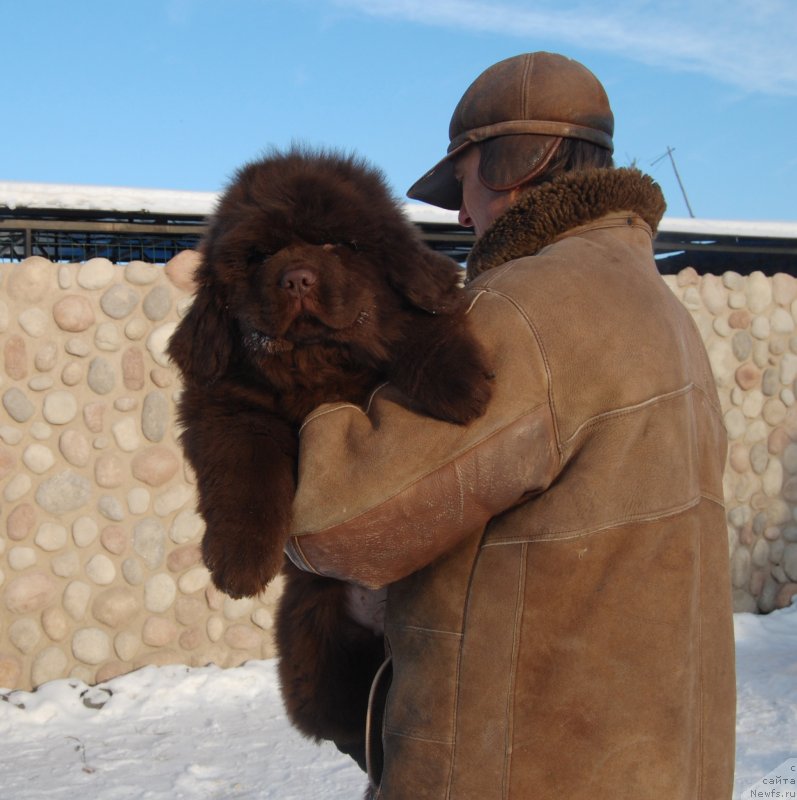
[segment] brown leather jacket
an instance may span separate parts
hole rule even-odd
[[[523,197],[479,240],[469,262],[472,323],[496,370],[495,395],[487,414],[465,429],[418,416],[387,386],[376,393],[367,412],[348,405],[324,406],[307,419],[302,437],[292,556],[307,568],[372,587],[389,584],[386,628],[394,674],[382,730],[386,762],[379,796],[387,800],[528,800],[641,800],[729,800],[733,781],[735,688],[727,539],[722,490],[726,440],[714,384],[702,341],[689,315],[660,278],[652,257],[651,234],[664,209],[658,186],[634,170],[603,170],[566,176]]]

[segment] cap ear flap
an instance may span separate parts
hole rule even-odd
[[[178,325],[170,340],[167,351],[169,356],[177,365],[186,379],[196,383],[211,383],[221,377],[228,368],[237,334],[237,327],[229,311],[222,292],[215,286],[215,282],[203,280],[194,298],[191,308]]]
[[[462,307],[465,301],[465,295],[461,290],[464,273],[462,269],[454,260],[419,243],[415,248],[396,254],[397,258],[390,264],[389,277],[391,285],[397,290],[412,304],[421,309],[434,314],[453,314]]]

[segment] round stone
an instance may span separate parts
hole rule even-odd
[[[84,372],[83,367],[80,363],[72,361],[66,364],[63,369],[61,375],[61,379],[64,384],[68,386],[75,386],[82,381]]]
[[[224,634],[224,642],[230,647],[234,649],[245,650],[255,650],[259,648],[262,641],[262,634],[255,629],[248,625],[242,624],[233,624],[228,627]]]
[[[761,377],[761,373],[756,366],[748,362],[743,364],[736,370],[735,377],[736,382],[741,389],[746,390],[751,389],[758,384]]]
[[[753,344],[750,335],[745,331],[739,331],[732,337],[732,347],[734,355],[738,361],[744,361],[751,356]]]
[[[23,654],[28,654],[34,651],[42,636],[41,629],[37,622],[31,619],[22,619],[14,621],[9,627],[8,632],[9,641]]]
[[[778,398],[774,398],[767,401],[763,407],[763,419],[770,425],[774,427],[780,424],[785,418],[787,413],[787,409],[783,402]]]
[[[272,630],[274,625],[274,617],[271,611],[263,607],[260,607],[254,611],[251,617],[252,622],[260,628],[267,631]]]
[[[207,619],[206,627],[207,635],[211,642],[215,642],[220,640],[224,632],[224,622],[220,617],[214,616]]]
[[[124,385],[128,390],[135,391],[141,390],[144,386],[145,382],[145,366],[143,352],[139,346],[130,346],[124,352],[122,356],[122,372]]]
[[[109,552],[115,555],[120,555],[127,549],[127,532],[121,527],[117,525],[109,525],[104,528],[100,535],[100,540],[103,547]]]
[[[151,442],[158,443],[164,438],[169,426],[169,403],[165,395],[160,391],[152,391],[145,397],[142,409],[142,430],[146,438]]]
[[[115,372],[112,364],[106,359],[100,356],[93,358],[89,365],[87,380],[89,387],[96,393],[102,395],[107,394],[113,390],[115,386],[116,380]]]
[[[9,326],[11,317],[9,308],[6,302],[0,299],[0,333],[7,331]]]
[[[156,515],[163,517],[168,516],[175,511],[184,507],[194,496],[194,490],[189,486],[178,484],[159,495],[156,499],[154,503],[153,509]]]
[[[781,462],[776,459],[771,459],[767,467],[762,476],[762,486],[764,493],[767,497],[774,498],[780,496],[783,485],[783,470]]]
[[[40,303],[54,284],[55,280],[53,264],[45,258],[35,256],[26,259],[12,267],[6,285],[6,289],[9,296],[23,305],[34,305]]]
[[[731,563],[731,575],[734,588],[744,588],[748,585],[752,571],[752,565],[750,551],[743,547],[739,547],[732,556]]]
[[[780,386],[779,375],[777,370],[771,367],[765,369],[762,375],[762,381],[761,385],[763,394],[767,396],[773,396],[777,393]]]
[[[53,317],[57,325],[61,330],[74,333],[83,332],[92,326],[95,322],[95,314],[89,302],[85,297],[78,295],[67,295],[53,304]]]
[[[125,417],[112,425],[111,430],[117,445],[120,449],[126,452],[133,452],[137,450],[141,444],[141,440],[136,422],[132,417]]]
[[[707,274],[702,277],[700,289],[701,296],[706,307],[712,314],[717,315],[727,308],[727,293],[720,278],[711,274]]]
[[[131,558],[123,560],[122,567],[122,573],[124,578],[130,585],[137,586],[144,582],[144,571],[141,564],[138,560]]]
[[[101,402],[92,402],[86,404],[83,409],[83,417],[86,425],[90,432],[95,433],[100,433],[103,429],[104,416],[106,407],[105,403]]]
[[[58,607],[51,607],[43,611],[41,616],[42,626],[46,635],[53,641],[61,641],[68,635],[70,624],[68,618],[62,609]]]
[[[789,443],[783,450],[782,459],[785,470],[791,474],[797,474],[797,444],[793,443]]]
[[[201,646],[203,638],[202,630],[197,627],[194,627],[186,630],[181,633],[178,642],[181,649],[191,651]]]
[[[63,390],[58,390],[50,393],[45,396],[43,404],[43,416],[49,423],[60,425],[66,424],[72,421],[77,414],[78,408],[77,400],[71,392]]]
[[[85,570],[86,576],[95,583],[99,585],[110,585],[114,580],[116,576],[116,569],[113,563],[108,557],[103,554],[97,554],[90,559],[86,565]]]
[[[134,477],[138,480],[150,486],[157,487],[162,485],[169,481],[179,470],[180,462],[175,453],[163,445],[154,445],[136,453],[131,460],[131,470]]]
[[[793,332],[795,327],[794,323],[794,319],[791,314],[783,308],[776,308],[772,315],[771,324],[773,332],[784,334],[789,334]]]
[[[202,518],[196,511],[187,509],[177,514],[169,531],[169,537],[175,544],[183,544],[198,538],[202,533],[204,529],[204,522]]]
[[[201,547],[197,544],[189,544],[177,548],[170,552],[167,559],[167,567],[172,572],[181,572],[201,562]]]
[[[78,547],[83,548],[90,546],[97,538],[99,531],[98,525],[93,518],[86,516],[81,516],[74,521],[72,525],[72,534],[74,542]]]
[[[771,277],[773,300],[779,305],[785,307],[790,305],[797,296],[797,281],[793,276],[783,273],[777,273]]]
[[[86,664],[97,665],[108,659],[111,655],[111,644],[108,635],[99,628],[85,628],[76,631],[72,638],[72,652],[76,659]]]
[[[85,436],[77,431],[64,431],[58,438],[58,448],[65,459],[71,464],[76,467],[85,467],[89,462],[91,455],[91,445]]]
[[[791,353],[787,353],[782,356],[780,366],[780,380],[785,385],[791,384],[797,377],[797,355]]]
[[[69,616],[76,621],[80,621],[85,618],[86,613],[91,596],[91,587],[87,584],[81,581],[71,581],[65,589],[62,600],[62,606]]]
[[[729,328],[743,330],[749,327],[752,319],[750,312],[745,309],[739,309],[732,312],[731,313],[728,318]]]
[[[73,265],[61,265],[58,270],[58,285],[60,289],[65,290],[72,288],[74,284],[74,272]]]
[[[732,330],[725,317],[721,316],[715,318],[712,323],[712,330],[718,335],[722,337],[730,337]]]
[[[756,271],[747,276],[745,291],[747,299],[747,307],[754,313],[762,313],[772,302],[772,289],[770,281],[761,271]]]
[[[22,665],[20,660],[16,657],[11,655],[0,654],[0,687],[7,688],[11,688],[18,685],[19,677],[21,673]]]
[[[166,286],[156,286],[147,293],[142,305],[142,309],[146,317],[152,321],[159,321],[163,319],[167,316],[171,309],[172,304],[171,293]]]
[[[56,344],[52,342],[48,342],[41,347],[37,352],[34,359],[34,365],[37,370],[41,372],[46,372],[52,370],[56,365],[58,357],[58,350]]]
[[[2,402],[4,407],[13,420],[19,423],[24,423],[34,414],[35,408],[22,391],[16,387],[12,387],[3,394]]]
[[[178,582],[178,587],[183,594],[190,594],[203,589],[208,585],[210,578],[210,574],[204,566],[198,566],[189,570],[182,575]]]
[[[107,519],[116,522],[123,521],[125,514],[124,509],[121,502],[115,497],[110,495],[102,495],[98,501],[97,508],[101,515]]]
[[[33,572],[11,580],[6,587],[4,594],[5,607],[13,614],[20,615],[42,610],[51,604],[55,597],[57,586],[52,577],[42,572]]]
[[[43,550],[47,552],[55,552],[66,546],[68,535],[66,527],[58,523],[52,522],[44,522],[39,527],[34,540],[35,544]]]
[[[128,339],[132,341],[139,341],[149,332],[149,325],[146,320],[138,317],[134,317],[126,323],[125,330],[125,334]]]
[[[770,320],[764,316],[757,316],[752,320],[751,333],[753,337],[759,340],[765,340],[769,338],[771,331]]]
[[[185,625],[190,625],[200,621],[208,607],[200,600],[196,597],[179,596],[176,601],[175,608],[175,617],[180,624]]]
[[[149,490],[139,487],[135,487],[128,492],[127,500],[130,513],[135,514],[143,514],[149,509],[151,501],[151,495]]]
[[[0,439],[7,444],[13,446],[19,444],[23,437],[23,433],[17,427],[9,425],[0,425]]]
[[[131,661],[138,652],[140,644],[140,639],[132,633],[128,631],[121,631],[114,639],[114,648],[119,658],[125,661]]]
[[[174,286],[185,291],[191,292],[195,290],[194,275],[201,262],[201,257],[199,253],[193,250],[183,250],[176,255],[166,264],[164,269],[165,273]]]
[[[34,687],[65,677],[68,669],[68,661],[67,657],[59,647],[51,646],[39,652],[33,661],[31,668],[31,680]]]
[[[121,343],[121,337],[118,329],[115,324],[109,322],[105,322],[97,326],[95,334],[95,346],[100,350],[112,352],[120,349]]]
[[[104,288],[112,281],[116,273],[117,268],[108,259],[102,258],[92,258],[81,265],[77,274],[77,281],[79,286],[88,290],[95,290]]]
[[[138,401],[135,397],[127,396],[119,397],[114,401],[114,408],[125,413],[135,410],[138,406]]]
[[[40,484],[35,496],[37,504],[46,511],[55,516],[79,509],[86,504],[91,495],[91,485],[88,479],[69,470],[66,470]]]
[[[237,620],[249,616],[254,608],[254,600],[251,598],[246,598],[234,599],[226,596],[223,602],[223,609],[224,617],[229,620]]]
[[[176,328],[177,322],[168,322],[154,329],[147,338],[146,343],[146,347],[156,364],[162,367],[168,367],[171,363],[166,351],[170,340]]]
[[[156,367],[150,371],[150,378],[154,384],[160,388],[167,388],[172,386],[174,382],[174,374],[171,369]]]
[[[14,508],[8,516],[6,524],[8,538],[13,541],[22,541],[32,533],[36,518],[36,514],[34,508],[30,504],[24,503]]]
[[[750,390],[744,400],[742,406],[742,411],[745,416],[750,419],[757,419],[761,414],[764,402],[764,397],[763,393],[757,390]]]
[[[50,376],[44,375],[36,375],[28,381],[28,388],[35,392],[42,392],[51,389],[54,384],[53,380]]]
[[[101,488],[114,488],[121,485],[125,477],[125,471],[124,466],[119,458],[113,454],[106,454],[98,457],[95,463],[95,481]]]
[[[14,571],[22,571],[34,565],[37,560],[36,552],[33,548],[20,546],[15,546],[10,549],[7,555],[8,564]]]
[[[51,568],[54,574],[59,577],[66,578],[72,577],[76,575],[80,568],[80,559],[77,552],[72,550],[67,551],[53,558],[51,562]]]
[[[69,354],[81,358],[86,357],[91,351],[90,345],[82,339],[76,337],[67,341],[64,346],[65,351]]]
[[[169,575],[163,574],[157,574],[149,579],[146,583],[144,589],[144,605],[147,610],[154,613],[165,613],[174,603],[177,592],[177,588],[175,582]]]
[[[96,620],[105,624],[112,628],[117,628],[121,626],[128,626],[139,610],[139,605],[135,595],[130,589],[120,587],[106,590],[97,595],[92,605],[92,615]]]
[[[740,439],[745,433],[747,426],[747,422],[744,415],[740,409],[736,408],[732,408],[725,413],[724,417],[726,430],[730,440]]]
[[[139,294],[129,286],[122,284],[116,284],[108,289],[101,298],[100,305],[105,314],[114,319],[122,319],[130,314],[139,302]]]
[[[175,639],[177,635],[177,629],[175,624],[171,620],[160,617],[148,617],[144,624],[142,632],[142,640],[146,645],[154,647],[162,647],[167,645]]]
[[[28,308],[19,314],[18,321],[25,333],[34,338],[39,338],[46,332],[48,324],[47,316],[40,308]]]
[[[781,564],[788,578],[793,581],[797,580],[797,544],[791,543],[784,548]]]
[[[156,281],[161,273],[161,269],[150,263],[139,261],[132,261],[127,264],[124,271],[125,279],[131,284],[140,286],[152,284]]]
[[[24,473],[21,473],[14,476],[6,485],[3,491],[3,498],[9,503],[14,503],[26,495],[32,487],[32,482],[30,476]]]
[[[162,525],[158,520],[150,517],[139,521],[133,528],[133,547],[135,551],[145,562],[150,569],[156,569],[162,564],[165,554],[165,533]]]

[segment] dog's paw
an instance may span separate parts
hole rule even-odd
[[[262,536],[253,535],[233,536],[230,528],[226,528],[222,534],[217,534],[213,528],[208,527],[202,541],[202,557],[216,588],[235,599],[254,596],[262,592],[279,572],[283,562],[283,551],[281,543],[275,541],[269,542]]]

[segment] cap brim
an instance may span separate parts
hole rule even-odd
[[[461,185],[454,172],[454,159],[473,142],[467,141],[451,151],[408,189],[407,194],[409,198],[419,200],[441,208],[452,210],[459,210],[462,202],[462,194]]]

